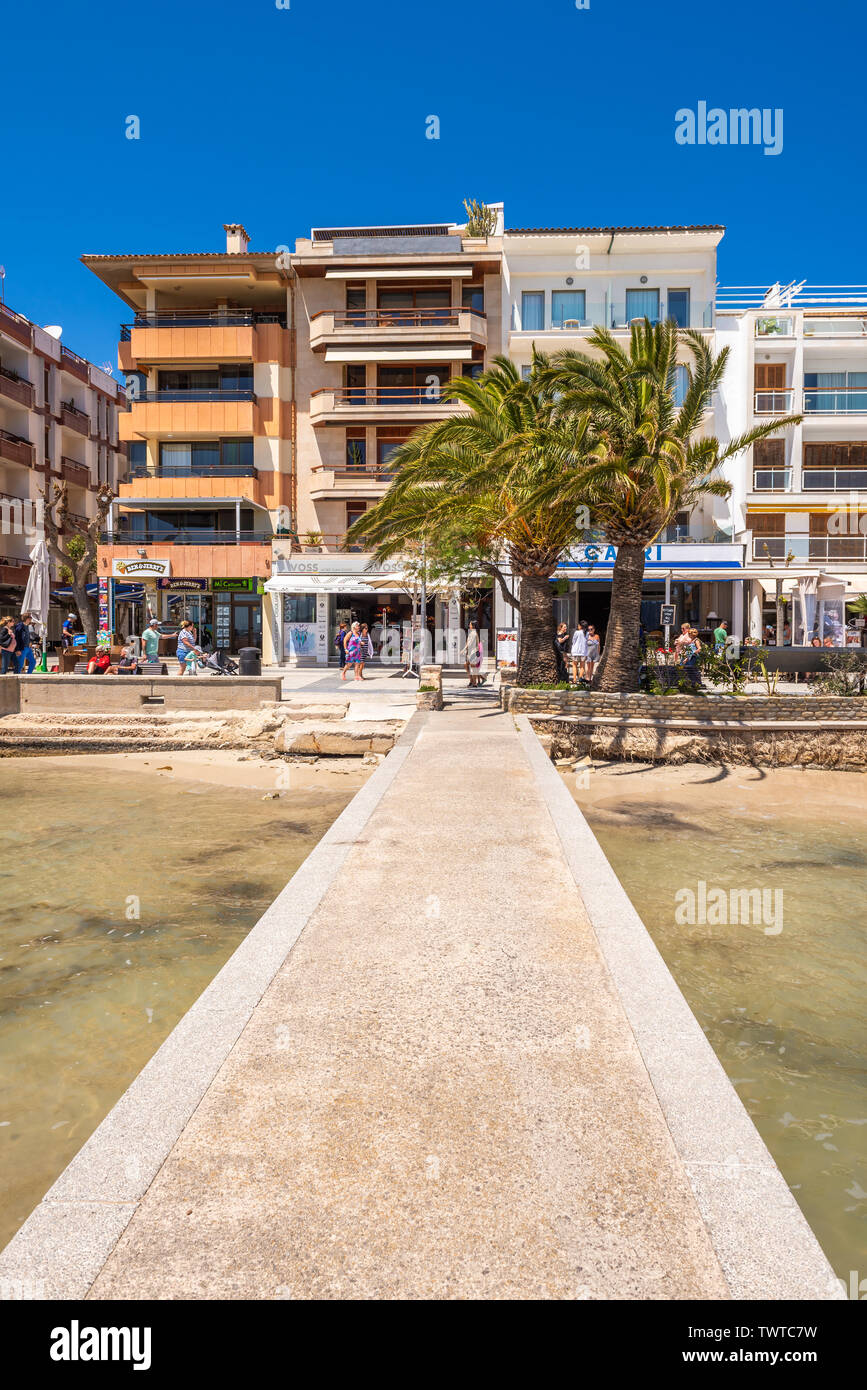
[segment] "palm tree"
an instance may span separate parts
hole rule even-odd
[[[574,485],[562,499],[548,486],[568,473],[578,477],[582,454],[589,440],[589,419],[569,420],[560,427],[553,391],[544,384],[542,374],[550,372],[548,360],[536,355],[528,380],[522,380],[515,366],[505,357],[496,357],[491,368],[477,379],[455,378],[444,389],[445,398],[467,406],[466,413],[423,426],[395,451],[390,460],[396,475],[386,495],[348,530],[346,544],[367,543],[380,563],[424,542],[430,551],[463,549],[470,566],[491,575],[521,616],[518,673],[520,684],[544,684],[557,681],[551,578],[564,551],[579,539]],[[520,597],[513,594],[501,567],[502,560],[520,581]]]
[[[638,689],[640,608],[646,549],[681,510],[689,509],[703,495],[729,496],[730,486],[718,475],[719,465],[760,439],[800,420],[800,416],[783,417],[751,430],[723,446],[715,436],[698,434],[713,394],[723,376],[729,352],[727,346],[717,356],[697,330],[678,330],[672,321],[654,325],[648,319],[633,325],[627,352],[605,328],[596,328],[587,341],[601,354],[598,358],[573,350],[556,355],[540,379],[556,396],[560,427],[570,418],[583,439],[593,438],[577,470],[556,483],[551,480],[536,501],[571,498],[589,505],[592,523],[617,549],[612,578],[611,609],[604,652],[592,684],[603,691],[633,691]],[[687,388],[681,405],[674,399],[678,346],[685,345],[692,359],[687,366]]]

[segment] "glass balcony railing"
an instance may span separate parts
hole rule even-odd
[[[773,337],[794,337],[795,323],[791,316],[769,315],[757,318],[755,322],[755,336],[764,338]]]
[[[794,561],[823,563],[846,560],[867,562],[867,536],[856,535],[852,536],[812,535],[797,534],[780,536],[754,536],[752,548],[753,559],[757,561],[784,561],[790,557]]]
[[[803,413],[840,415],[851,414],[867,414],[867,389],[812,387],[805,389],[803,395]]]
[[[276,324],[285,329],[287,321],[285,312],[244,309],[190,309],[186,310],[160,310],[152,312],[141,312],[136,314],[133,323],[120,324],[120,341],[130,341],[132,330],[168,327],[241,327],[265,324]]]
[[[802,474],[803,491],[847,491],[853,489],[867,489],[867,469],[843,468],[804,468]]]
[[[804,337],[834,337],[857,338],[867,337],[867,318],[855,316],[843,316],[809,317],[805,316],[803,323],[803,331]]]
[[[179,528],[131,532],[123,530],[107,531],[100,534],[100,543],[106,545],[143,546],[176,545],[190,546],[252,544],[267,545],[274,539],[274,533],[269,531],[243,529],[239,531],[222,529],[194,528]]]
[[[792,468],[784,466],[785,467],[758,467],[753,470],[753,491],[790,491],[792,487]]]
[[[794,392],[792,388],[779,388],[760,390],[756,391],[754,397],[754,409],[756,414],[788,414],[793,412]]]

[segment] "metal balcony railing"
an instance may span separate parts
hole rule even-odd
[[[285,312],[244,309],[189,309],[185,310],[164,310],[137,313],[132,324],[120,324],[120,341],[130,341],[132,329],[172,327],[242,327],[273,323],[285,329],[287,321]]]
[[[753,491],[790,491],[792,486],[793,470],[788,466],[777,466],[775,467],[756,467],[753,471]]]
[[[257,477],[256,469],[252,463],[232,463],[208,465],[204,464],[192,464],[186,467],[151,465],[144,463],[132,463],[126,475],[119,480],[126,483],[149,477],[166,478],[203,477],[222,477],[226,478],[239,477]]]
[[[209,403],[256,402],[256,395],[251,388],[226,388],[214,390],[166,390],[146,391],[130,397],[132,403],[152,404],[157,403],[167,404],[174,403]]]
[[[254,544],[268,546],[275,537],[272,531],[241,529],[240,531],[208,528],[180,528],[176,530],[168,529],[130,532],[123,530],[106,531],[101,534],[99,543],[107,545],[141,546],[174,545],[188,546]]]
[[[461,315],[472,315],[482,320],[486,318],[484,311],[458,306],[432,306],[434,307],[354,310],[322,310],[312,316],[312,322],[327,314],[333,314],[334,328],[366,328],[370,329],[391,328],[458,327]]]
[[[867,469],[847,468],[803,468],[802,473],[802,485],[804,491],[847,491],[851,489],[867,489]]]

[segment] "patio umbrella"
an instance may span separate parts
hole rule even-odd
[[[47,668],[46,638],[50,597],[50,564],[48,551],[44,538],[39,538],[30,553],[31,566],[21,612],[29,612],[37,618],[40,628],[42,651],[38,669],[44,672]]]

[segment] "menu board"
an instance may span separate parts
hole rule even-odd
[[[232,643],[231,616],[231,602],[215,599],[215,647],[227,650],[231,648]]]

